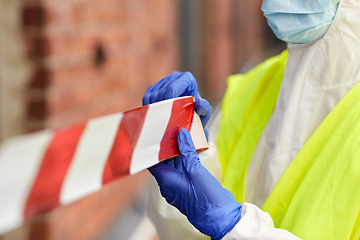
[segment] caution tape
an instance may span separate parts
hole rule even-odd
[[[106,184],[121,177],[134,174],[156,164],[160,161],[179,155],[175,136],[180,128],[185,128],[189,130],[193,138],[197,151],[207,149],[208,147],[199,116],[193,111],[193,97],[185,97],[165,101],[145,106],[125,112],[92,119],[83,123],[63,128],[46,130],[13,138],[2,143],[0,149],[0,234],[8,231],[21,225],[25,219],[71,203],[99,190]]]

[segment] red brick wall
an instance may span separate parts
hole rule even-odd
[[[24,37],[27,48],[27,56],[34,66],[34,70],[29,80],[26,129],[30,131],[51,127],[61,126],[103,115],[126,110],[140,106],[142,97],[147,87],[178,68],[177,1],[159,0],[105,0],[101,1],[89,0],[66,1],[44,0],[29,0],[24,3],[21,15]],[[134,199],[150,177],[147,171],[134,176],[112,183],[99,192],[68,206],[57,209],[26,224],[30,239],[99,239],[113,221]]]
[[[71,123],[97,116],[129,109],[141,105],[141,98],[148,85],[158,80],[177,68],[178,62],[177,27],[177,20],[176,1],[158,0],[154,1],[136,0],[116,0],[94,1],[85,0],[73,1],[65,1],[45,0],[38,3],[29,3],[24,6],[22,15],[25,37],[28,44],[28,56],[34,63],[36,67],[29,85],[29,102],[28,106],[29,130],[45,127],[53,127]],[[96,65],[95,61],[96,51],[99,47],[103,49],[104,61]]]

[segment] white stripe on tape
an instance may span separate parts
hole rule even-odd
[[[123,115],[123,113],[113,115],[90,120],[87,125],[81,137],[72,162],[65,178],[65,180],[61,190],[60,201],[62,205],[66,205],[92,193],[102,188],[102,178],[105,164],[109,155]]]
[[[201,120],[198,114],[194,111],[194,113],[191,127],[190,132],[191,135],[196,149],[204,149],[208,147],[208,145],[205,134],[204,135],[204,130],[202,126]]]
[[[29,192],[36,177],[46,150],[53,136],[52,132],[48,130],[15,138],[5,142],[0,151],[0,194],[0,233],[5,232],[21,224],[23,220],[23,211]]]
[[[132,156],[130,168],[130,174],[134,174],[149,167],[158,163],[159,159],[160,144],[168,124],[169,120],[171,116],[173,100],[150,105],[137,143],[134,149]]]

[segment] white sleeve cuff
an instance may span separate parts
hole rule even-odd
[[[299,240],[299,238],[287,231],[282,229],[275,228],[271,217],[268,213],[261,210],[253,204],[249,203],[244,203],[243,206],[241,215],[242,215],[241,219],[233,229],[228,233],[224,236],[223,240],[271,240]]]

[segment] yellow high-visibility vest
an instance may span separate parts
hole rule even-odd
[[[238,201],[244,202],[245,178],[247,169],[258,141],[274,109],[279,92],[287,60],[288,52],[284,51],[280,55],[270,58],[247,73],[229,76],[227,90],[222,102],[222,111],[221,122],[218,135],[218,141],[219,157],[222,167],[223,185],[230,190]]]
[[[357,84],[337,105],[324,120],[306,143],[292,162],[262,207],[262,209],[270,214],[274,221],[275,227],[285,229],[303,239],[360,239],[360,84]],[[233,75],[228,78],[228,88],[222,103],[222,117],[218,137],[219,158],[222,165],[223,185],[233,193],[237,201],[244,202],[246,172],[250,161],[262,132],[274,109],[282,80],[287,60],[287,50],[283,53],[266,61],[244,75]]]

